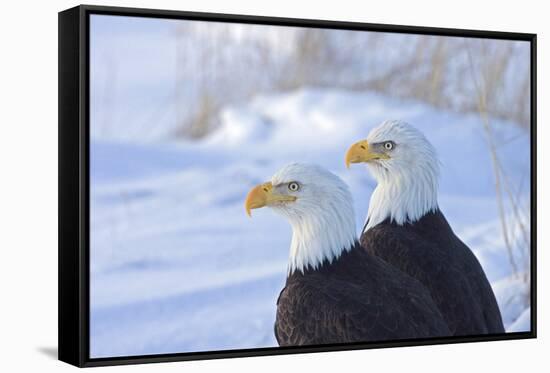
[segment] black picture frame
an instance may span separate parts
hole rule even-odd
[[[259,356],[393,347],[536,338],[537,329],[536,264],[536,64],[536,34],[377,24],[350,22],[237,15],[161,10],[81,5],[59,13],[59,68],[58,72],[59,92],[59,236],[58,256],[59,266],[58,291],[59,316],[58,321],[59,360],[80,367],[225,358]],[[253,349],[102,358],[89,358],[89,223],[90,195],[89,184],[89,19],[91,14],[131,16],[238,23],[291,26],[417,34],[515,40],[528,41],[531,47],[531,275],[531,331],[496,335],[487,335],[406,340],[385,342],[324,345],[320,346],[257,348]]]

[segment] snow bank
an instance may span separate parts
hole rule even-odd
[[[345,169],[343,159],[345,150],[351,143],[366,137],[371,128],[386,119],[404,119],[421,129],[437,149],[442,163],[440,205],[457,234],[474,250],[493,285],[508,331],[529,329],[528,286],[513,274],[501,230],[495,198],[493,171],[482,124],[477,116],[451,114],[416,103],[395,100],[372,94],[355,94],[331,90],[303,90],[292,93],[258,97],[245,105],[228,107],[223,110],[221,128],[199,143],[158,144],[135,144],[92,141],[91,147],[91,356],[95,357],[276,346],[273,330],[277,296],[284,283],[291,230],[284,221],[267,210],[256,210],[252,220],[245,215],[243,201],[249,187],[269,178],[279,167],[291,161],[315,162],[330,169],[350,184],[355,200],[358,231],[362,225],[374,183],[364,168]],[[510,123],[492,121],[501,164],[522,206],[528,201],[529,135]],[[512,244],[518,247],[520,234],[514,234]],[[525,263],[528,257],[517,255],[517,263]]]

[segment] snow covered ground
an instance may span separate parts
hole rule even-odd
[[[91,357],[98,357],[276,346],[273,331],[277,296],[284,283],[291,231],[286,222],[268,210],[256,210],[251,220],[246,216],[243,205],[245,196],[250,187],[269,178],[279,168],[292,160],[318,163],[342,177],[350,186],[355,199],[358,231],[362,226],[374,182],[363,167],[344,168],[344,153],[350,144],[365,137],[371,128],[386,119],[402,119],[420,128],[438,150],[442,164],[440,206],[457,234],[472,248],[482,264],[494,288],[508,332],[529,330],[529,287],[520,276],[513,276],[497,210],[493,171],[482,124],[478,116],[450,114],[419,103],[399,101],[376,95],[309,89],[291,93],[257,97],[247,104],[225,108],[222,114],[222,126],[204,141],[184,143],[124,143],[93,139],[91,150]],[[492,121],[500,160],[524,214],[524,224],[529,228],[529,133],[510,123]],[[521,272],[530,258],[515,249],[515,259]],[[522,241],[518,226],[511,226],[513,247],[519,247]]]

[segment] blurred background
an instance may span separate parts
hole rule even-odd
[[[344,169],[343,154],[351,143],[366,137],[371,128],[387,119],[402,119],[418,127],[437,148],[442,165],[440,204],[456,234],[472,248],[492,283],[508,331],[530,330],[529,240],[530,236],[530,46],[528,42],[222,23],[92,15],[90,28],[91,186],[91,356],[95,357],[277,346],[273,333],[277,297],[285,280],[291,230],[281,218],[261,209],[250,219],[244,214],[244,197],[251,186],[268,179],[279,168],[290,161],[306,161],[320,164],[342,177],[350,186],[355,199],[358,230],[362,228],[374,182],[363,167]]]

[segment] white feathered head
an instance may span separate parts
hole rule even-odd
[[[352,196],[346,184],[337,176],[325,169],[316,165],[297,163],[292,163],[282,168],[273,175],[270,181],[259,185],[251,189],[246,199],[245,206],[246,211],[250,215],[252,209],[264,207],[269,207],[286,218],[292,226],[293,232],[290,251],[289,273],[299,270],[303,272],[307,268],[315,269],[325,261],[331,262],[338,257],[344,251],[351,250],[356,240],[355,219]]]
[[[378,185],[371,198],[366,229],[373,227],[388,218],[400,225],[416,221],[429,212],[437,209],[437,195],[439,172],[439,163],[435,149],[422,133],[411,125],[401,121],[385,121],[370,132],[367,138],[352,145],[346,153],[345,160],[347,168],[352,163],[366,163],[371,173],[377,181]]]

